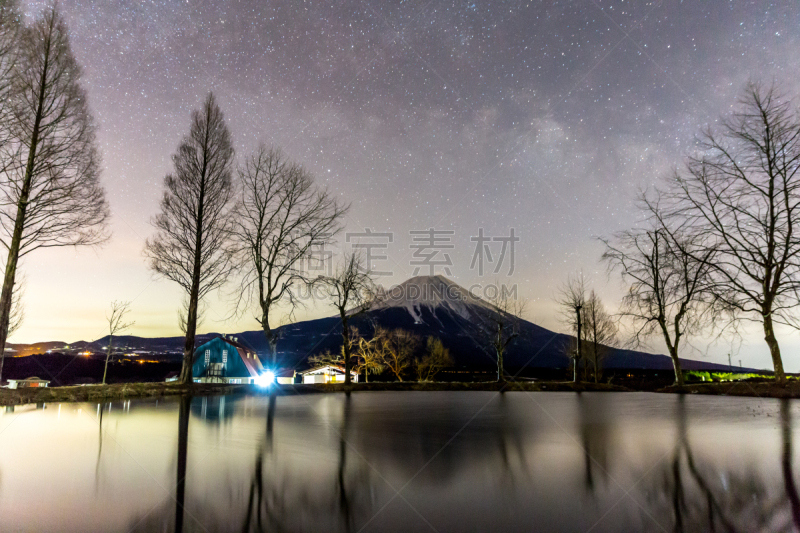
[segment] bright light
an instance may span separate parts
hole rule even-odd
[[[273,371],[267,371],[262,374],[255,380],[257,385],[261,387],[267,387],[275,382],[276,377]]]

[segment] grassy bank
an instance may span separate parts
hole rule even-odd
[[[266,390],[250,385],[200,384],[183,385],[172,383],[152,382],[150,383],[125,383],[121,384],[72,386],[42,388],[0,389],[0,405],[5,406],[35,403],[70,402],[97,402],[126,399],[171,396],[189,394],[200,396],[209,395],[252,393],[267,394]],[[356,391],[499,391],[501,388],[506,391],[615,391],[619,392],[631,390],[617,385],[584,383],[576,385],[570,382],[526,382],[510,382],[502,386],[495,382],[460,383],[456,382],[389,382],[359,383],[348,386],[341,384],[323,384],[283,385],[275,386],[277,391],[282,395],[313,393]]]
[[[44,388],[0,389],[0,406],[36,403],[69,402],[98,402],[139,398],[172,396],[190,394],[198,396],[251,393],[266,394],[268,390],[249,385],[205,384],[192,384],[187,386],[174,383],[153,382],[100,385],[69,386]],[[387,382],[359,383],[348,386],[341,384],[322,384],[280,385],[274,386],[280,395],[356,391],[501,391],[596,391],[623,392],[637,390],[652,390],[652,388],[627,388],[619,385],[586,383],[531,381],[521,381],[502,384],[494,382]],[[800,398],[800,381],[792,380],[786,386],[782,387],[769,380],[761,381],[713,382],[688,384],[682,388],[671,386],[661,388],[656,392],[758,397]]]

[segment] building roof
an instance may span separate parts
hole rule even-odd
[[[255,353],[251,350],[246,350],[237,346],[237,350],[241,359],[248,371],[252,377],[256,377],[260,375],[261,371],[263,370],[263,366]],[[251,353],[253,357],[247,357],[247,352]]]
[[[343,366],[326,364],[327,365],[320,365],[316,366],[304,371],[299,372],[299,374],[303,375],[315,373],[329,369],[329,368],[337,371],[343,374],[345,373],[345,369]],[[357,372],[351,369],[351,375],[357,375]]]
[[[232,340],[231,338],[220,335],[219,338],[228,344],[235,347],[247,351],[245,352],[256,353],[253,349],[243,345],[237,341]]]
[[[49,380],[47,380],[34,376],[22,379],[9,379],[9,381],[21,382],[30,381],[35,381],[48,382],[49,384]]]
[[[263,371],[263,366],[256,352],[252,349],[245,346],[234,340],[219,335],[210,339],[199,346],[195,350],[195,362],[193,362],[193,375],[197,377],[201,376],[201,371],[205,373],[205,367],[201,368],[195,368],[200,352],[209,344],[221,342],[233,349],[235,353],[241,361],[244,369],[238,368],[235,373],[240,373],[245,370],[247,374],[232,376],[229,377],[258,377]]]

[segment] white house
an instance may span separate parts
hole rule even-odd
[[[303,377],[303,383],[345,383],[345,368],[335,365],[323,365],[305,371],[299,372]],[[358,382],[358,373],[352,370],[350,372],[352,382]]]
[[[8,389],[28,388],[47,387],[51,381],[41,379],[37,377],[29,377],[29,378],[17,380],[18,379],[8,379]]]

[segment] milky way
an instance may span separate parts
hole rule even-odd
[[[616,278],[609,279],[598,261],[602,249],[595,238],[632,226],[639,219],[633,203],[637,190],[657,184],[692,148],[694,134],[732,108],[747,79],[776,80],[789,92],[800,95],[800,6],[795,2],[548,2],[330,1],[126,2],[59,2],[69,25],[74,51],[83,68],[104,160],[104,178],[114,215],[114,241],[97,251],[53,251],[32,256],[26,263],[26,324],[12,341],[92,339],[103,335],[103,313],[111,299],[133,300],[137,335],[177,334],[178,291],[167,282],[153,280],[140,254],[172,154],[188,126],[190,112],[210,89],[217,94],[241,157],[262,141],[279,147],[308,167],[322,184],[353,204],[346,231],[392,232],[386,260],[374,267],[393,274],[379,280],[385,284],[401,282],[414,272],[411,230],[452,230],[451,277],[462,285],[495,280],[519,285],[520,295],[532,300],[530,318],[547,328],[560,329],[551,298],[568,273],[583,270],[613,309],[622,291]],[[517,234],[514,271],[480,275],[470,265],[479,229],[491,236]],[[225,299],[212,298],[202,331],[256,329],[251,315],[230,319]],[[756,341],[740,352],[754,363],[769,364],[766,347]],[[330,313],[319,305],[300,314],[302,318]],[[26,14],[34,15],[43,4],[25,3]],[[721,358],[728,347],[718,346],[711,351]],[[800,367],[789,355],[788,367]]]

